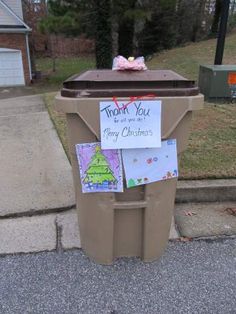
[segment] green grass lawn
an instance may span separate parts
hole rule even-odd
[[[205,103],[204,109],[196,112],[194,114],[191,134],[186,152],[182,155],[180,163],[180,178],[185,179],[220,178],[236,178],[236,104],[221,104]],[[199,64],[212,64],[214,60],[214,56],[216,40],[213,39],[193,44],[163,52],[153,58],[148,64],[148,69],[171,69],[190,79],[197,79],[198,75]],[[48,78],[50,84],[59,85],[66,77],[89,68],[94,68],[94,63],[93,59],[84,60],[70,59],[65,60],[58,60],[58,71]],[[57,113],[53,109],[53,100],[56,93],[50,93],[45,95],[45,101],[48,107],[52,120],[53,120],[66,152],[68,153],[68,147],[66,137],[66,132],[65,117]],[[224,59],[224,64],[233,64],[236,53],[236,33],[227,37],[226,41]],[[41,69],[48,69],[49,65],[45,59],[44,64],[41,60]]]
[[[197,80],[198,78],[199,64],[213,64],[215,55],[216,43],[216,39],[212,39],[190,44],[184,47],[180,47],[165,51],[153,57],[148,63],[148,69],[170,69],[184,76],[189,79]],[[223,64],[236,64],[236,31],[227,36],[225,42],[225,49],[224,53]]]
[[[51,88],[52,90],[59,89],[64,81],[68,78],[73,75],[95,67],[95,59],[92,57],[79,57],[77,58],[56,58],[56,70],[57,71],[53,72],[53,62],[51,58],[41,58],[36,60],[36,66],[37,70],[42,72],[45,77],[42,81],[38,83],[41,87],[45,86],[45,88]]]
[[[196,112],[194,112],[191,135],[189,140],[187,150],[182,154],[180,165],[180,177],[185,179],[218,178],[225,178],[236,177],[236,104],[226,104],[216,105],[205,103],[204,109]]]
[[[48,93],[44,94],[44,101],[46,105],[50,116],[52,121],[53,122],[58,134],[65,151],[68,157],[70,160],[68,143],[67,139],[66,120],[65,115],[54,110],[54,100],[56,93],[52,92],[50,93]]]

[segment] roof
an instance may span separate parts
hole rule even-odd
[[[22,4],[24,0],[0,0],[3,2],[19,17],[22,19],[23,19],[23,15]]]
[[[0,0],[0,32],[27,32],[31,31],[27,24],[25,24],[23,20],[2,0]]]

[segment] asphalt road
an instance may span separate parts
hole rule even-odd
[[[32,313],[51,313],[55,314],[66,313],[101,313],[124,314],[133,313],[138,314],[147,313],[170,314],[175,313],[236,314],[236,239],[231,239],[210,242],[198,241],[185,243],[175,242],[170,243],[165,254],[159,261],[151,263],[144,263],[135,258],[117,260],[113,266],[104,266],[93,263],[79,250],[58,253],[53,252],[23,255],[0,257],[0,314],[17,313],[21,314]]]

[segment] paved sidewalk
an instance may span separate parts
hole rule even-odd
[[[192,203],[176,204],[175,211],[175,221],[179,232],[182,237],[192,238],[194,239],[198,238],[211,237],[236,236],[236,202],[222,202],[214,203],[216,202],[208,203],[203,202],[201,203]]]
[[[38,85],[36,82],[36,84],[32,84],[29,86],[24,86],[4,87],[0,87],[0,100],[2,99],[17,98],[19,97],[33,95],[38,94],[42,91],[43,93],[50,92],[57,92],[57,87],[55,86],[49,86],[51,85],[41,87],[39,83]]]
[[[17,97],[30,95],[34,94],[34,91],[33,86],[21,86],[17,87],[0,87],[0,100],[3,99],[13,98]]]
[[[73,183],[70,165],[43,102],[42,96],[36,95],[0,100],[0,164],[3,165],[0,170],[0,236],[1,240],[0,249],[0,254],[34,252],[80,248],[80,242],[77,213],[74,208],[75,204]],[[236,207],[236,180],[215,180],[205,181],[179,181],[176,198],[175,223],[173,219],[170,235],[170,239],[174,240],[182,237],[193,238],[231,236],[236,236],[236,217],[233,211]]]

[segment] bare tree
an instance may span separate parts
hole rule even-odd
[[[42,36],[39,31],[38,28],[38,24],[41,19],[47,14],[47,8],[46,1],[44,0],[22,0],[22,3],[24,20],[28,26],[32,29],[32,32],[29,37],[29,44],[31,56],[31,62],[32,72],[36,72],[35,56],[36,56],[37,51],[36,47],[40,36]],[[43,40],[45,47],[47,44],[47,38],[46,36]]]

